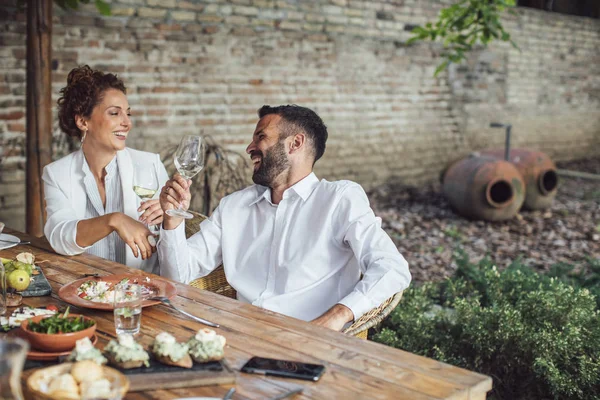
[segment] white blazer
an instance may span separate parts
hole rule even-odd
[[[44,190],[46,207],[47,219],[44,229],[45,236],[54,250],[58,253],[64,255],[74,255],[81,254],[82,250],[76,243],[77,223],[85,217],[87,199],[83,169],[84,155],[82,151],[78,150],[46,166],[43,171]],[[133,167],[135,163],[145,163],[155,168],[161,189],[168,179],[167,171],[157,154],[127,148],[117,152],[118,169],[122,187],[124,213],[135,220],[139,218],[138,208],[141,202],[133,190]],[[136,258],[129,246],[126,246],[126,262],[127,266],[158,274],[158,259],[156,253],[146,260],[142,260],[141,256]],[[160,190],[156,192],[155,199],[160,195]]]

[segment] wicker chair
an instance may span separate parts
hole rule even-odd
[[[367,339],[368,329],[375,326],[383,321],[397,305],[403,296],[400,291],[385,301],[378,307],[373,309],[366,313],[357,320],[349,327],[342,332],[363,339]],[[236,292],[228,283],[226,279],[223,266],[222,265],[206,276],[195,280],[190,283],[191,286],[206,290],[236,299]],[[207,217],[202,214],[189,210],[195,217],[185,221],[185,233],[187,238],[198,232],[200,223]]]

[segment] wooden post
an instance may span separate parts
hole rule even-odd
[[[43,227],[45,215],[43,188],[41,177],[44,166],[51,162],[52,140],[51,75],[51,52],[52,11],[53,1],[39,0],[27,0],[27,75],[26,104],[26,140],[27,144],[26,157],[26,225],[27,233],[39,237],[43,236]]]

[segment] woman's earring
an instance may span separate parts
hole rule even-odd
[[[84,130],[81,138],[81,143],[82,145],[84,141],[87,134],[87,130]]]

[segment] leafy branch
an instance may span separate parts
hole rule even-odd
[[[60,7],[65,10],[74,9],[72,10],[77,10],[80,3],[87,4],[91,3],[91,0],[54,0],[55,3]],[[111,9],[109,4],[102,0],[94,0],[96,7],[101,14],[107,16],[111,16]]]
[[[92,0],[54,0],[54,3],[64,10],[67,11],[72,10],[76,10],[79,8],[79,4],[91,4]],[[107,16],[111,16],[111,8],[109,4],[105,1],[101,0],[93,0],[93,1],[97,9],[102,15]],[[27,4],[26,0],[18,0],[17,4],[19,9],[23,10]]]
[[[517,50],[518,47],[509,34],[503,27],[500,21],[500,14],[505,11],[515,14],[514,8],[516,0],[461,0],[455,4],[440,11],[438,20],[435,24],[427,23],[424,27],[418,26],[410,32],[414,35],[406,42],[410,44],[420,40],[442,41],[445,50],[442,54],[445,59],[436,69],[434,75],[435,77],[451,63],[459,63],[466,59],[466,53],[470,52],[478,43],[486,47],[493,40],[509,41]]]

